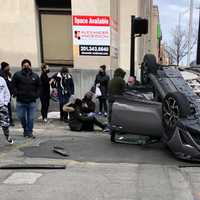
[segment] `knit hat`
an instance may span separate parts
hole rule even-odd
[[[1,65],[1,70],[4,70],[8,65],[9,67],[9,64],[5,62],[2,62]]]

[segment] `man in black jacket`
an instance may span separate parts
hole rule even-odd
[[[34,120],[36,112],[36,100],[39,96],[40,92],[40,81],[39,76],[32,71],[31,67],[31,63],[29,60],[26,59],[21,62],[22,70],[15,73],[12,80],[13,88],[13,95],[16,96],[17,100],[17,104],[16,109],[17,115],[21,122],[22,126],[24,130],[24,137],[33,138],[34,138],[33,133]]]

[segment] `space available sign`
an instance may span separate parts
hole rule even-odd
[[[73,38],[74,44],[75,46],[79,46],[79,55],[102,56],[109,56],[110,54],[110,17],[106,16],[73,16]]]

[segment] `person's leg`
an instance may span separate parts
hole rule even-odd
[[[2,127],[2,129],[7,141],[9,142],[7,143],[13,144],[14,142],[12,138],[10,137],[9,132],[9,127]]]
[[[30,138],[33,134],[34,121],[36,113],[36,103],[34,102],[30,103],[27,105],[27,136],[30,136]]]
[[[112,108],[113,102],[109,102],[109,107],[108,120],[109,124],[111,122]]]
[[[102,99],[103,98],[99,97],[99,112],[102,113],[103,105]]]
[[[49,98],[43,97],[44,98],[40,98],[41,102],[41,112],[43,120],[46,119],[47,119],[49,104]]]
[[[104,113],[108,114],[107,113],[108,111],[107,110],[107,101],[105,97],[103,100]]]
[[[43,97],[40,98],[41,104],[41,112],[42,118],[44,121],[45,117],[45,102]]]
[[[92,119],[94,124],[95,125],[101,128],[101,129],[105,129],[106,127],[106,125],[97,120],[96,117],[92,117],[94,118]]]
[[[58,104],[60,105],[60,120],[63,121],[64,119],[63,105],[62,103]]]
[[[13,126],[14,124],[13,123],[12,112],[11,105],[11,101],[8,105],[8,109],[10,121],[10,125]]]
[[[60,120],[63,121],[64,119],[64,114],[63,110],[64,102],[63,104],[64,100],[64,99],[63,95],[60,95],[59,98],[60,114]]]
[[[10,120],[9,116],[9,112],[7,107],[3,106],[4,107],[0,107],[0,125],[2,128],[4,134],[7,140],[10,144],[13,144],[13,140],[12,139],[9,135],[9,127],[10,123],[9,120]]]
[[[68,122],[69,121],[68,117],[69,119],[69,113],[68,112],[64,112],[62,108],[63,116],[63,118],[65,122]],[[68,95],[64,96],[63,106],[62,107],[69,102],[70,96],[66,96]]]
[[[47,98],[46,97],[45,104],[45,114],[46,120],[48,118],[48,114],[49,106],[49,100],[51,99]]]
[[[16,108],[16,112],[17,116],[21,123],[22,127],[24,130],[24,136],[26,136],[27,128],[27,109],[26,104],[25,104],[18,102],[17,103]]]

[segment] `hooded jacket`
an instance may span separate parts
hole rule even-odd
[[[10,93],[8,89],[7,85],[5,81],[1,76],[0,78],[0,107],[5,106],[7,106],[10,101]]]
[[[74,94],[74,84],[73,80],[72,75],[68,73],[65,76],[61,73],[59,72],[55,74],[50,78],[53,79],[56,81],[56,85],[58,90],[59,96],[67,96],[69,97]]]
[[[114,96],[117,95],[123,95],[124,92],[126,87],[126,81],[125,83],[124,78],[126,73],[123,69],[119,68],[115,70],[113,79],[110,81],[109,86],[109,100],[114,100]]]

